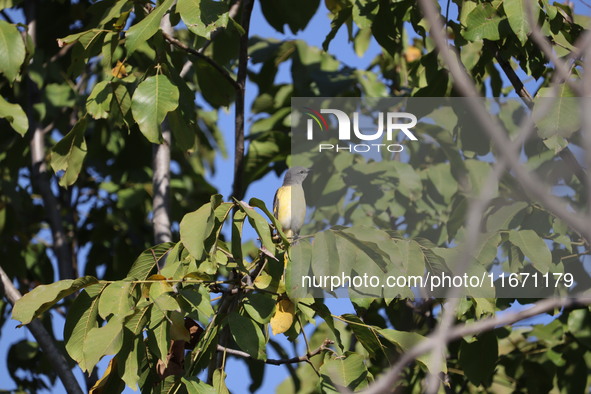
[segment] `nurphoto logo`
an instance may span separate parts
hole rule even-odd
[[[338,126],[338,140],[346,143],[345,145],[322,143],[318,145],[318,152],[329,151],[333,151],[338,152],[342,151],[362,153],[372,151],[380,152],[383,148],[391,152],[401,152],[405,147],[398,143],[359,143],[361,144],[350,143],[353,131],[354,136],[363,141],[382,141],[385,133],[386,141],[390,142],[394,141],[398,134],[402,132],[406,138],[415,141],[419,139],[409,130],[417,124],[417,117],[411,113],[401,112],[395,112],[379,113],[375,132],[368,133],[361,131],[359,124],[360,117],[359,112],[353,112],[352,117],[352,121],[347,113],[341,110],[335,109],[321,109],[317,111],[311,108],[305,107],[303,112],[310,117],[307,121],[307,140],[314,140],[314,129],[319,129],[321,133],[329,131],[329,124],[326,118],[323,114],[335,115]]]

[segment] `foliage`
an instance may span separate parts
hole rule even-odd
[[[253,392],[263,382],[263,364],[289,364],[290,377],[277,388],[283,392],[337,391],[343,386],[356,391],[367,387],[431,332],[438,323],[443,299],[350,298],[356,314],[333,315],[321,299],[292,297],[294,258],[317,267],[333,258],[351,265],[361,255],[406,271],[433,272],[450,267],[462,251],[457,245],[465,236],[468,201],[482,186],[492,167],[484,158],[497,152],[480,130],[463,126],[455,114],[424,111],[437,119],[436,125],[421,125],[421,145],[407,145],[408,159],[360,162],[351,171],[351,162],[327,156],[310,165],[329,169],[330,178],[312,177],[310,183],[323,193],[309,198],[315,220],[306,230],[315,237],[291,246],[261,200],[224,202],[205,178],[225,149],[216,112],[237,100],[236,86],[229,82],[238,68],[239,40],[246,30],[228,1],[184,0],[153,3],[126,1],[0,1],[0,124],[5,131],[0,137],[0,248],[2,267],[27,295],[12,308],[12,317],[25,324],[55,307],[68,309],[64,338],[66,354],[84,371],[90,373],[104,356],[115,355],[92,392],[116,392],[127,386],[153,392],[226,390],[225,357],[240,356],[250,366]],[[457,95],[417,3],[411,0],[325,1],[330,17],[322,50],[299,40],[251,36],[248,41],[249,80],[257,86],[244,161],[244,184],[251,185],[271,171],[280,173],[288,163],[291,97],[441,97]],[[576,114],[567,100],[573,93],[564,80],[555,91],[550,85],[555,71],[533,39],[529,10],[559,57],[571,56],[589,21],[567,5],[540,0],[454,1],[457,18],[445,11],[447,36],[479,92],[488,97],[515,96],[516,84],[508,85],[506,78],[533,78],[541,89],[532,93],[534,109],[557,91],[556,124],[538,124],[538,133],[523,144],[523,160],[551,185],[566,185],[569,206],[584,210],[587,199],[585,188],[574,169],[553,170],[564,154],[583,145]],[[557,312],[548,324],[500,327],[451,342],[437,369],[426,355],[405,368],[398,384],[401,390],[420,392],[426,373],[443,374],[443,382],[454,391],[588,391],[591,314],[587,307]],[[484,270],[494,266],[526,272],[577,272],[579,284],[590,281],[581,257],[589,253],[587,241],[539,202],[531,200],[509,171],[495,185],[495,198],[482,219],[487,237],[476,257]],[[45,222],[51,213],[30,163],[30,140],[38,129],[48,149],[42,156],[53,171],[50,191],[57,198],[60,224],[67,230],[67,247],[84,262],[82,279],[62,277],[56,283],[50,248],[38,240],[47,234]],[[172,130],[171,217],[178,241],[151,246],[153,145],[163,143],[162,127]],[[54,383],[55,375],[35,343],[17,342],[7,355],[11,374],[19,389],[34,391]],[[314,14],[326,12],[316,0],[304,6],[296,0],[261,1],[263,18],[280,33],[302,31]],[[455,311],[455,323],[479,321],[509,307],[517,298],[463,297]],[[382,50],[367,69],[352,69],[330,53],[331,43],[341,28],[360,57],[374,40]],[[307,342],[307,357],[292,362],[267,329],[296,343],[307,324],[317,324]],[[366,201],[359,189],[350,200],[350,179],[366,180],[365,188],[397,188],[376,201]],[[511,119],[502,119],[510,137],[528,109],[516,105]],[[181,45],[203,51],[194,54],[171,40],[162,18],[168,19]],[[281,64],[290,64],[290,83],[275,82]],[[247,243],[245,222],[253,228],[260,240]],[[570,77],[577,81],[585,70],[575,62]],[[281,361],[266,357],[269,345],[282,355]],[[207,381],[197,379],[198,373],[209,369]],[[25,379],[16,370],[31,371]]]

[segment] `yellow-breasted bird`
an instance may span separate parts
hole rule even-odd
[[[311,170],[307,168],[298,166],[288,169],[284,178],[283,184],[277,191],[274,198],[274,214],[281,226],[283,231],[288,238],[296,238],[299,234],[304,222],[306,214],[306,204],[304,192],[302,184]]]

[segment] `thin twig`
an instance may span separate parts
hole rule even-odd
[[[237,92],[241,90],[241,85],[237,83],[227,70],[218,64],[211,58],[188,46],[165,32],[162,33],[165,39],[170,43],[179,48],[189,53],[206,62],[219,72],[234,88]]]
[[[313,357],[321,353],[322,351],[327,350],[329,345],[334,344],[334,341],[327,339],[325,339],[322,345],[312,351],[306,353],[305,355],[293,357],[288,359],[273,359],[259,360],[267,364],[276,365],[292,364],[296,363],[307,362]],[[230,349],[224,346],[218,345],[216,349],[220,352],[224,352],[240,357],[256,360],[249,354],[240,350]]]
[[[14,23],[10,17],[6,12],[5,9],[1,9],[3,10],[0,10],[0,14],[4,19],[7,22],[11,24],[15,24]]]
[[[511,66],[510,62],[503,58],[500,53],[499,48],[497,44],[489,40],[485,40],[485,47],[493,52],[493,55],[513,86],[516,92],[525,104],[531,109],[533,106],[533,98]]]

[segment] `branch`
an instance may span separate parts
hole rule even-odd
[[[398,376],[407,365],[418,357],[430,351],[441,340],[447,343],[457,340],[463,337],[479,334],[493,330],[497,327],[510,325],[515,323],[547,312],[557,308],[566,308],[585,307],[591,304],[591,299],[587,298],[576,299],[558,299],[554,298],[544,300],[537,303],[532,307],[521,311],[508,313],[479,321],[475,323],[468,324],[456,325],[441,338],[433,336],[430,336],[425,340],[405,353],[393,367],[385,374],[370,385],[368,389],[362,392],[369,394],[375,394],[392,391],[393,386],[398,379]]]
[[[231,76],[228,71],[214,61],[214,60],[200,52],[194,49],[189,47],[180,41],[169,34],[163,31],[162,33],[166,41],[179,48],[187,52],[208,63],[222,75],[234,88],[238,93],[242,88],[240,84],[235,80]]]
[[[244,0],[241,22],[241,25],[244,30],[244,34],[240,37],[239,61],[238,65],[237,82],[239,89],[237,92],[235,107],[235,150],[233,190],[232,196],[240,201],[244,196],[243,171],[244,173],[244,136],[245,88],[247,75],[248,57],[248,45],[250,20],[254,3],[254,0]]]
[[[533,98],[527,90],[518,76],[513,69],[511,65],[508,61],[501,57],[498,45],[488,40],[484,40],[486,47],[492,51],[495,58],[510,81],[514,88],[516,92],[525,104],[531,109],[533,106]]]
[[[311,357],[318,355],[323,351],[329,349],[328,345],[334,344],[334,341],[327,339],[325,339],[322,345],[312,351],[310,351],[304,355],[291,358],[287,359],[273,359],[259,360],[267,364],[278,365],[291,364],[305,362],[309,362]],[[240,357],[256,360],[249,354],[245,352],[228,348],[218,344],[217,349],[219,352],[223,352],[234,355]]]
[[[170,172],[171,150],[171,131],[168,121],[164,120],[162,124],[162,131],[163,143],[153,146],[153,216],[152,220],[154,235],[154,239],[157,244],[172,241],[171,224],[169,211],[170,203]],[[173,30],[167,13],[161,22],[161,28],[164,34],[171,34]]]
[[[0,10],[0,15],[3,17],[5,21],[11,24],[14,24],[13,20],[10,17],[6,12],[5,9],[1,9],[3,10]]]
[[[35,319],[26,326],[35,338],[49,361],[58,375],[68,393],[82,394],[83,392],[63,355],[57,347],[52,337],[47,331],[39,319]],[[20,293],[15,287],[3,269],[0,266],[0,283],[9,302],[13,305],[23,296]]]

